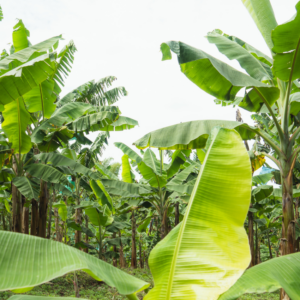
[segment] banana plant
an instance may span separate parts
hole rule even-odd
[[[144,198],[144,201],[150,202],[156,210],[159,216],[161,224],[161,238],[164,238],[168,234],[167,223],[167,213],[171,203],[170,200],[174,190],[170,189],[168,185],[173,179],[174,175],[185,176],[184,180],[191,174],[193,170],[196,170],[199,166],[189,160],[189,162],[185,161],[188,159],[186,155],[190,155],[190,151],[183,151],[179,150],[174,152],[170,164],[164,164],[162,155],[160,155],[160,160],[158,160],[155,154],[151,149],[147,149],[142,157],[126,145],[122,143],[114,143],[124,154],[122,158],[122,176],[123,182],[104,179],[102,181],[108,192],[114,194],[128,198]],[[134,182],[133,177],[134,175],[132,169],[131,164],[137,167],[137,171],[141,174],[142,178],[138,184]],[[182,183],[179,181],[173,184],[177,187]],[[130,191],[128,187],[132,188]],[[132,163],[130,164],[129,158]]]
[[[235,105],[259,115],[264,113],[268,115],[272,122],[271,135],[268,128],[260,129],[254,129],[249,126],[245,129],[260,136],[272,150],[271,154],[263,153],[268,157],[278,166],[282,180],[283,232],[282,230],[283,254],[294,253],[294,230],[295,232],[293,205],[293,184],[292,171],[300,149],[296,140],[300,131],[298,116],[300,107],[298,103],[299,95],[299,85],[298,80],[300,76],[299,53],[300,37],[297,29],[300,21],[300,1],[296,5],[296,13],[294,17],[285,23],[278,25],[271,5],[269,0],[242,0],[265,40],[270,52],[270,57],[237,37],[226,34],[219,30],[215,30],[207,34],[208,41],[216,46],[221,53],[231,60],[237,60],[240,65],[248,74],[239,71],[199,49],[190,46],[181,42],[173,41],[161,44],[161,49],[164,61],[172,58],[172,52],[176,55],[182,72],[195,84],[200,88],[216,98],[218,102]],[[162,143],[155,144],[155,140],[151,139],[150,144],[162,149],[182,143],[187,131],[183,130],[185,125],[177,126],[178,131],[172,131],[173,143],[167,144],[167,139]],[[243,96],[236,95],[243,89],[245,91]]]
[[[31,290],[35,286],[51,280],[72,271],[80,269],[84,271],[97,280],[106,282],[109,285],[116,288],[120,294],[124,295],[129,299],[138,299],[136,293],[148,288],[149,284],[130,275],[94,257],[67,245],[53,241],[27,235],[23,235],[16,233],[0,231],[0,236],[1,244],[6,251],[1,251],[0,257],[2,262],[0,268],[0,291],[10,290],[16,293],[23,293]],[[15,297],[24,297],[20,295]],[[44,268],[40,268],[41,264]],[[17,278],[14,274],[18,274]]]

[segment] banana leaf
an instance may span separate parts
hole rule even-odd
[[[244,227],[244,223],[250,202],[251,194],[251,167],[249,157],[240,137],[236,131],[217,127],[213,132],[204,162],[199,174],[182,222],[173,229],[152,251],[149,258],[149,264],[154,280],[154,287],[144,299],[149,300],[190,299],[188,300],[205,299],[215,300],[235,283],[249,265],[250,255],[248,240]]]
[[[94,278],[116,288],[120,294],[128,296],[132,300],[136,292],[144,290],[149,284],[122,271],[103,261],[74,248],[61,243],[28,235],[15,233],[4,231],[0,231],[0,239],[2,250],[0,253],[0,291],[11,290],[18,293],[23,293],[30,290],[35,286],[52,280],[65,274],[79,269],[84,271]]]
[[[245,293],[258,293],[273,292],[282,287],[292,300],[299,299],[300,289],[300,253],[296,253],[275,258],[272,259],[255,266],[247,270],[232,287],[219,298],[219,300],[233,300]]]

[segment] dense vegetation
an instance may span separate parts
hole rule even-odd
[[[116,78],[112,76],[85,83],[62,97],[60,95],[71,69],[77,49],[73,40],[61,47],[62,36],[53,37],[34,45],[29,42],[29,31],[20,19],[13,29],[11,49],[2,51],[0,63],[0,102],[1,120],[0,143],[0,245],[0,297],[13,300],[45,299],[49,296],[72,296],[93,299],[210,299],[214,300],[255,299],[255,294],[268,293],[256,299],[283,299],[298,299],[300,292],[299,214],[300,178],[300,113],[299,96],[300,60],[299,49],[300,1],[296,6],[297,14],[285,24],[277,25],[269,0],[242,0],[262,34],[270,50],[271,58],[240,39],[217,30],[208,33],[207,39],[231,60],[237,60],[246,73],[241,72],[206,53],[181,42],[172,41],[161,44],[163,60],[172,59],[172,51],[177,57],[182,72],[196,85],[216,98],[214,103],[224,106],[233,105],[251,112],[255,127],[244,123],[238,108],[236,121],[200,120],[177,124],[151,132],[134,142],[134,148],[122,143],[115,143],[121,154],[121,164],[110,159],[103,160],[101,156],[113,131],[132,130],[139,122],[123,115],[115,103],[127,94],[125,87],[113,87]],[[89,132],[99,132],[94,142],[88,138]],[[270,167],[265,158],[271,159],[277,168]],[[281,188],[274,188],[270,181],[275,182]],[[4,16],[0,8],[0,20]]]

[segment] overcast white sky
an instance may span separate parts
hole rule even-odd
[[[240,0],[167,0],[50,0],[2,0],[0,4],[4,13],[4,20],[0,23],[1,47],[8,49],[12,39],[11,34],[17,18],[22,19],[31,34],[30,41],[34,44],[61,33],[65,39],[61,45],[73,39],[78,50],[72,71],[66,82],[62,95],[92,79],[96,80],[112,74],[118,78],[115,85],[125,86],[130,94],[117,103],[124,115],[139,121],[139,127],[128,131],[111,133],[110,144],[102,157],[112,157],[117,161],[121,161],[121,151],[112,144],[118,141],[129,145],[150,131],[181,122],[204,119],[214,119],[235,120],[235,109],[221,107],[214,104],[214,98],[202,91],[187,79],[180,71],[176,58],[165,62],[161,62],[160,43],[170,40],[179,40],[203,50],[239,69],[238,63],[228,61],[217,49],[214,45],[209,44],[205,37],[208,32],[218,28],[228,34],[237,36],[262,51],[269,54],[263,39],[247,11]],[[278,23],[284,22],[291,18],[295,12],[295,6],[298,0],[271,0]],[[252,123],[250,116],[246,111],[242,111],[244,122]]]

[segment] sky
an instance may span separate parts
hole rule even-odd
[[[160,44],[170,40],[179,40],[204,51],[243,71],[237,62],[228,60],[225,56],[219,53],[216,47],[208,42],[204,35],[215,29],[220,29],[224,32],[238,37],[269,55],[269,51],[260,33],[241,0],[187,0],[183,1],[171,0],[64,0],[2,0],[0,4],[3,10],[4,18],[0,25],[1,47],[9,49],[12,38],[12,29],[18,19],[22,19],[29,32],[32,45],[62,33],[65,40],[60,43],[60,48],[72,39],[78,50],[75,55],[74,65],[61,94],[63,96],[80,85],[94,79],[96,80],[111,75],[119,78],[113,86],[124,86],[128,92],[128,96],[123,98],[117,103],[123,115],[139,121],[139,126],[129,131],[113,132],[102,158],[112,157],[116,161],[121,161],[122,152],[112,144],[116,142],[122,142],[135,148],[132,143],[151,131],[181,122],[210,119],[235,120],[236,108],[217,106],[214,102],[214,97],[207,94],[187,79],[180,71],[176,56],[170,61],[161,62]],[[288,21],[295,13],[295,6],[298,0],[271,0],[278,24]],[[244,122],[254,124],[248,112],[241,110]],[[89,137],[92,139],[97,135],[92,133]]]

